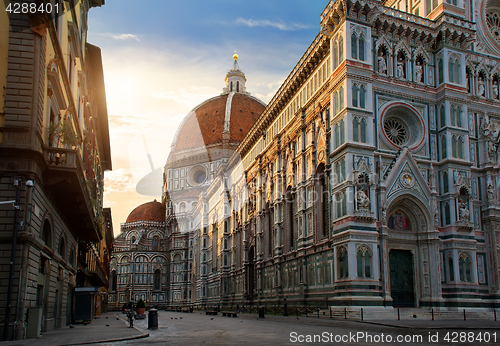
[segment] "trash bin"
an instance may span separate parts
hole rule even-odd
[[[265,318],[265,316],[264,307],[260,306],[259,309],[259,318]]]
[[[158,327],[158,310],[156,309],[150,309],[148,312],[148,329],[157,329]]]

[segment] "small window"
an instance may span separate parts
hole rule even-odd
[[[358,48],[357,37],[356,33],[352,33],[351,40],[351,55],[353,59],[357,59],[358,58],[357,49]]]

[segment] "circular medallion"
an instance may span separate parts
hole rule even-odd
[[[325,153],[322,149],[318,154],[318,160],[320,161],[324,161],[325,157]]]
[[[403,173],[401,176],[401,182],[404,187],[409,188],[413,187],[415,184],[414,177],[409,173]]]

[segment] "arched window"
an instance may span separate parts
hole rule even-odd
[[[340,87],[339,90],[339,107],[341,111],[344,107],[344,91],[343,87]]]
[[[362,119],[360,123],[360,140],[362,143],[366,143],[367,142],[366,135],[366,123],[365,119]]]
[[[450,206],[448,202],[445,202],[444,209],[445,218],[444,216],[445,224],[446,225],[452,224],[451,223]]]
[[[446,136],[444,135],[442,135],[441,140],[441,158],[444,159],[447,157],[447,149]]]
[[[346,215],[346,194],[344,190],[343,192],[336,193],[335,198],[336,206],[337,218],[339,218],[345,215]]]
[[[179,205],[179,213],[183,213],[186,212],[186,203],[182,202]]]
[[[356,116],[353,120],[353,126],[352,124],[353,132],[353,141],[359,142],[359,122],[357,117]]]
[[[362,85],[359,90],[359,98],[360,108],[366,108],[366,91],[364,86]]]
[[[449,77],[449,81],[453,83],[454,81],[454,67],[455,63],[453,59],[450,58],[448,61],[449,65],[448,67]]]
[[[161,271],[158,269],[157,268],[154,272],[154,290],[156,291],[160,291],[161,289]]]
[[[461,106],[457,106],[456,117],[456,126],[458,127],[462,127],[462,110]]]
[[[341,246],[338,250],[338,255],[337,255],[339,279],[343,279],[348,277],[349,276],[348,269],[348,256],[347,249],[345,246]]]
[[[60,243],[59,246],[59,252],[60,256],[64,259],[66,259],[66,246],[64,237],[61,237]]]
[[[364,119],[359,120],[356,116],[353,120],[353,141],[359,142],[366,143],[366,120]]]
[[[453,257],[450,256],[448,259],[449,278],[450,281],[455,281],[454,274],[454,268],[453,261]]]
[[[371,269],[371,259],[372,257],[369,249],[365,246],[362,246],[358,249],[356,257],[357,265],[357,276],[361,278],[368,278],[372,276]]]
[[[341,64],[344,59],[343,54],[343,40],[341,36],[339,39],[338,49],[339,53],[339,64]]]
[[[236,92],[240,92],[240,84],[238,80],[236,83]]]
[[[365,53],[364,55],[365,47],[365,41],[363,35],[360,35],[358,42],[359,44],[359,59],[363,61],[365,60]]]
[[[467,254],[461,254],[459,260],[459,267],[460,281],[465,282],[472,282],[472,274],[471,272],[472,262],[469,255]]]
[[[319,238],[323,238],[328,236],[328,209],[329,203],[327,183],[327,176],[324,170],[325,166],[322,162],[318,167],[315,180],[316,184],[315,188],[316,190],[316,198],[314,199],[316,210],[315,209],[317,224],[317,233]]]
[[[228,249],[228,243],[227,238],[224,238],[224,249]]]
[[[356,33],[352,33],[351,40],[351,55],[353,59],[357,59],[357,49],[358,45],[357,41],[357,37]]]
[[[286,192],[285,207],[285,217],[286,227],[288,230],[288,244],[289,250],[293,250],[295,243],[294,220],[294,203],[295,203],[294,199],[295,195],[291,193],[291,188],[289,187]]]
[[[48,219],[45,219],[43,226],[41,238],[44,243],[50,248],[52,247],[52,228],[50,223]]]
[[[444,105],[441,105],[439,109],[440,121],[440,127],[445,127],[446,125],[446,120],[445,109]]]
[[[461,80],[460,82],[461,77],[460,70],[460,62],[458,58],[455,60],[453,72],[454,78],[454,83],[460,84]]]
[[[203,253],[202,257],[202,261],[205,262],[207,261],[207,258],[206,253]]]
[[[112,270],[110,274],[110,291],[116,291],[117,285],[117,274],[115,270]]]
[[[451,124],[452,126],[456,126],[456,109],[454,105],[452,105],[450,109],[450,114]]]
[[[340,127],[338,123],[336,124],[335,125],[335,148],[338,148],[340,145]]]
[[[457,141],[457,148],[458,158],[463,159],[464,159],[464,143],[463,138],[464,137],[460,136]]]
[[[345,126],[343,118],[340,122],[340,141],[342,145],[345,141]]]
[[[444,171],[442,175],[443,177],[443,193],[448,193],[449,191],[448,173],[447,171]]]
[[[444,74],[443,59],[441,58],[439,59],[438,60],[438,83],[440,84],[444,82]]]
[[[334,70],[339,64],[338,53],[338,47],[335,43],[333,46],[333,66]]]
[[[228,265],[228,258],[227,254],[224,254],[224,258],[223,265],[226,266]]]
[[[464,144],[463,137],[461,136],[453,136],[452,139],[452,155],[454,158],[458,158],[463,159],[464,157]]]
[[[230,84],[230,90],[232,93],[233,89],[233,81],[231,81]]]
[[[358,107],[358,88],[356,84],[353,84],[352,87],[352,106],[354,107]]]

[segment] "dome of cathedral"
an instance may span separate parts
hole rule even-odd
[[[228,133],[230,142],[240,142],[250,129],[264,109],[265,105],[255,98],[247,94],[233,93],[235,94],[228,93],[210,99],[199,105],[189,114],[181,125],[178,131],[175,143],[175,150],[183,150],[203,146],[208,147],[218,143],[222,143],[224,131]]]
[[[165,222],[166,214],[166,209],[164,205],[154,200],[155,201],[145,203],[137,207],[131,212],[127,218],[126,223],[141,221]]]
[[[232,69],[229,70],[225,78],[226,86],[223,90],[222,94],[207,100],[196,107],[185,117],[178,129],[174,139],[172,149],[178,151],[200,147],[210,147],[223,142],[223,138],[227,139],[231,143],[239,143],[248,132],[265,108],[265,104],[248,93],[245,86],[246,80],[245,74],[241,70],[238,64],[238,56],[235,52],[233,56],[234,62]]]

